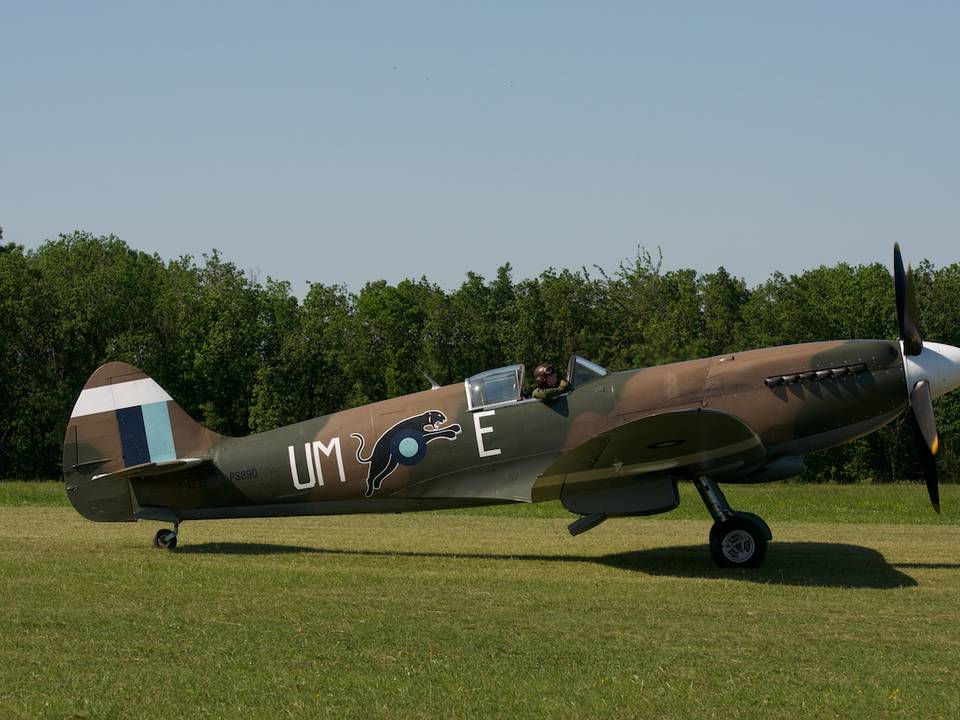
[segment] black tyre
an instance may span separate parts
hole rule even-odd
[[[767,547],[767,531],[760,525],[745,517],[736,517],[727,521],[715,523],[710,531],[710,550],[712,558],[718,566],[728,568],[750,568],[759,566],[765,558]]]
[[[174,531],[167,529],[162,529],[157,531],[154,537],[153,544],[155,548],[160,549],[172,550],[176,547],[177,541],[177,536]]]

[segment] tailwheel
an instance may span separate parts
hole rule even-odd
[[[764,560],[767,548],[767,534],[762,527],[751,519],[743,517],[734,517],[727,520],[715,522],[710,531],[710,553],[717,566],[729,568],[757,568]]]
[[[177,544],[177,531],[164,528],[159,530],[158,530],[154,537],[153,543],[154,547],[158,549],[173,550]]]

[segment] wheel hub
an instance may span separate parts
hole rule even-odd
[[[740,529],[729,532],[723,539],[721,547],[723,554],[730,562],[737,563],[742,563],[750,559],[754,553],[756,548],[754,541],[749,533]]]

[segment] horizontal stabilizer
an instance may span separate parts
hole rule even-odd
[[[121,470],[92,476],[91,480],[104,480],[122,478],[143,478],[164,475],[168,475],[203,466],[212,462],[209,458],[180,458],[174,460],[155,462],[147,462],[125,468]]]

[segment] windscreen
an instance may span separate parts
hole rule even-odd
[[[580,385],[608,374],[607,370],[599,365],[579,356],[573,356],[570,361],[567,376],[574,388]]]

